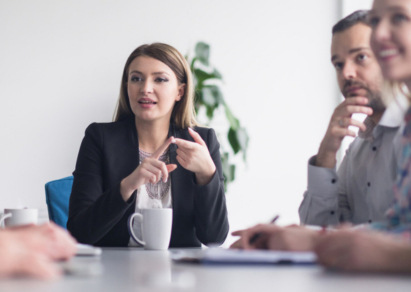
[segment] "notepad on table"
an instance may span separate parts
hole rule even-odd
[[[102,249],[99,247],[95,247],[91,245],[85,244],[77,243],[77,248],[76,255],[79,256],[100,256],[102,253]]]
[[[209,249],[197,250],[190,250],[176,251],[172,253],[172,259],[178,262],[188,262],[210,264],[315,264],[317,258],[314,252],[295,252],[283,251],[261,250],[241,250],[235,249],[213,248],[207,248]]]

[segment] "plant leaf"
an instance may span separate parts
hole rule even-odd
[[[239,121],[232,113],[228,106],[225,103],[225,110],[226,116],[229,122],[230,126],[233,130],[237,130],[239,126]]]
[[[215,100],[215,104],[217,108],[219,104],[221,104],[225,106],[225,101],[222,93],[219,87],[215,85],[209,85],[210,88]]]
[[[202,93],[202,97],[203,101],[206,106],[210,106],[215,107],[215,106],[217,103],[215,95],[211,87],[203,87],[201,91]]]
[[[234,154],[237,154],[240,150],[241,148],[238,139],[237,135],[237,131],[234,129],[230,127],[228,134],[228,140],[233,150]]]
[[[234,164],[230,164],[230,176],[231,174],[230,182],[235,180],[235,176],[236,166]]]
[[[228,141],[232,151],[226,152],[221,145],[220,151],[221,155],[222,170],[224,177],[224,187],[227,192],[228,184],[235,180],[236,165],[230,162],[234,154],[235,155],[242,150],[244,163],[246,160],[246,155],[249,139],[246,129],[240,126],[240,121],[234,115],[226,103],[221,89],[221,85],[223,78],[220,72],[210,64],[209,60],[210,54],[210,47],[207,43],[199,42],[196,45],[194,55],[190,62],[190,68],[193,74],[195,90],[195,100],[194,105],[197,113],[204,110],[209,122],[213,120],[215,111],[218,107],[223,106],[225,111],[225,115],[229,124],[229,129],[227,135]],[[190,57],[186,56],[186,59]]]
[[[228,152],[222,152],[221,154],[221,158],[223,175],[225,179],[224,181],[224,185],[225,191],[227,191],[227,187],[229,183],[233,180],[232,178],[232,174],[229,162],[229,156]]]
[[[195,92],[195,96],[194,105],[196,114],[198,114],[198,112],[201,106],[205,104],[203,102],[202,91],[199,91],[196,87]]]
[[[217,69],[214,69],[213,74],[214,78],[221,80],[223,79],[221,74],[220,73]]]
[[[195,54],[199,61],[208,66],[209,64],[210,46],[207,44],[203,42],[198,42],[195,48]]]
[[[214,115],[214,111],[216,107],[214,106],[207,106],[206,109],[206,114],[209,120],[211,121]]]
[[[215,74],[215,72],[210,73],[205,71],[200,68],[194,68],[193,71],[195,78],[196,79],[199,86],[203,86],[203,84],[206,80],[207,81],[215,79],[220,79],[222,78]]]
[[[249,140],[249,137],[245,128],[241,127],[237,130],[237,138],[241,149],[244,151],[247,149]]]

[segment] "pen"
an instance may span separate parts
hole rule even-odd
[[[254,242],[264,234],[261,233],[257,233],[255,234],[250,238],[249,243],[250,244],[256,243]],[[272,224],[276,222],[279,217],[279,215],[277,215],[271,220],[270,224]]]

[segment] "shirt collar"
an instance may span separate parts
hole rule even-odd
[[[359,131],[358,136],[364,139],[372,139],[374,135],[374,129],[377,127],[388,127],[393,128],[400,127],[403,121],[406,112],[408,108],[408,103],[407,99],[403,96],[399,95],[388,105],[381,118],[378,124],[377,124],[369,117],[366,118],[363,123],[367,126],[365,131]]]
[[[401,95],[399,95],[389,104],[380,120],[379,125],[393,128],[398,127],[402,124],[404,117],[405,114],[409,106],[408,102],[405,96]]]

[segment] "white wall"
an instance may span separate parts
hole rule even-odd
[[[212,45],[212,61],[225,77],[225,96],[232,109],[246,127],[251,137],[247,166],[241,167],[237,181],[230,186],[227,196],[230,221],[232,230],[269,220],[274,214],[281,214],[280,225],[299,221],[297,210],[306,186],[306,165],[308,158],[316,152],[338,97],[338,93],[329,54],[331,27],[339,17],[339,1],[320,0],[256,1],[225,0],[197,1],[182,0],[166,1],[114,1],[0,0],[0,83],[1,113],[0,176],[1,180],[0,209],[19,205],[45,209],[44,182],[70,175],[74,168],[78,150],[86,126],[94,121],[102,122],[111,120],[118,93],[122,68],[130,52],[140,44],[157,41],[169,43],[184,53],[189,51],[197,41],[204,40]]]
[[[356,10],[361,9],[371,9],[372,4],[373,0],[343,0],[342,3],[342,15],[345,16]]]

